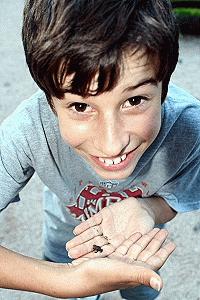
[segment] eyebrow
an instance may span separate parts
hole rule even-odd
[[[130,86],[124,89],[123,92],[123,93],[126,92],[132,91],[140,87],[140,86],[144,86],[145,85],[150,84],[154,86],[158,86],[158,82],[155,78],[151,77],[153,78],[149,78],[143,79],[136,84],[137,85],[131,86]]]

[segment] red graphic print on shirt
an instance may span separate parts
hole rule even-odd
[[[80,220],[83,221],[87,219],[98,212],[105,207],[109,206],[109,205],[114,203],[119,202],[129,197],[141,197],[142,195],[142,190],[136,187],[125,190],[122,192],[110,192],[110,193],[104,189],[99,188],[92,185],[87,185],[81,192],[76,202],[71,205],[66,206],[70,211],[70,212],[75,218]]]

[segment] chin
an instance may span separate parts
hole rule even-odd
[[[109,172],[103,171],[105,172],[101,171],[101,173],[99,170],[95,170],[97,174],[105,180],[122,180],[126,179],[132,174],[133,170],[129,170],[117,172]]]

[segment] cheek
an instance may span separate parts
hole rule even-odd
[[[149,142],[151,142],[155,139],[159,132],[161,125],[161,112],[159,111],[155,111],[157,112],[153,112],[148,115],[145,123],[146,123],[145,129],[144,130],[144,134],[146,138]]]
[[[141,117],[139,126],[138,127],[138,133],[143,142],[148,142],[146,143],[151,144],[158,134],[161,126],[161,114],[160,110],[155,110],[150,112],[144,116]]]
[[[78,147],[86,141],[90,135],[90,131],[87,125],[85,124],[80,124],[80,123],[76,121],[66,120],[59,119],[59,123],[60,133],[64,141],[71,145],[73,148],[77,148]]]

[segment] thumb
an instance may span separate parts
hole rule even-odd
[[[163,286],[163,283],[161,277],[155,272],[153,270],[138,266],[134,268],[133,277],[133,281],[150,287],[158,291],[160,291]]]

